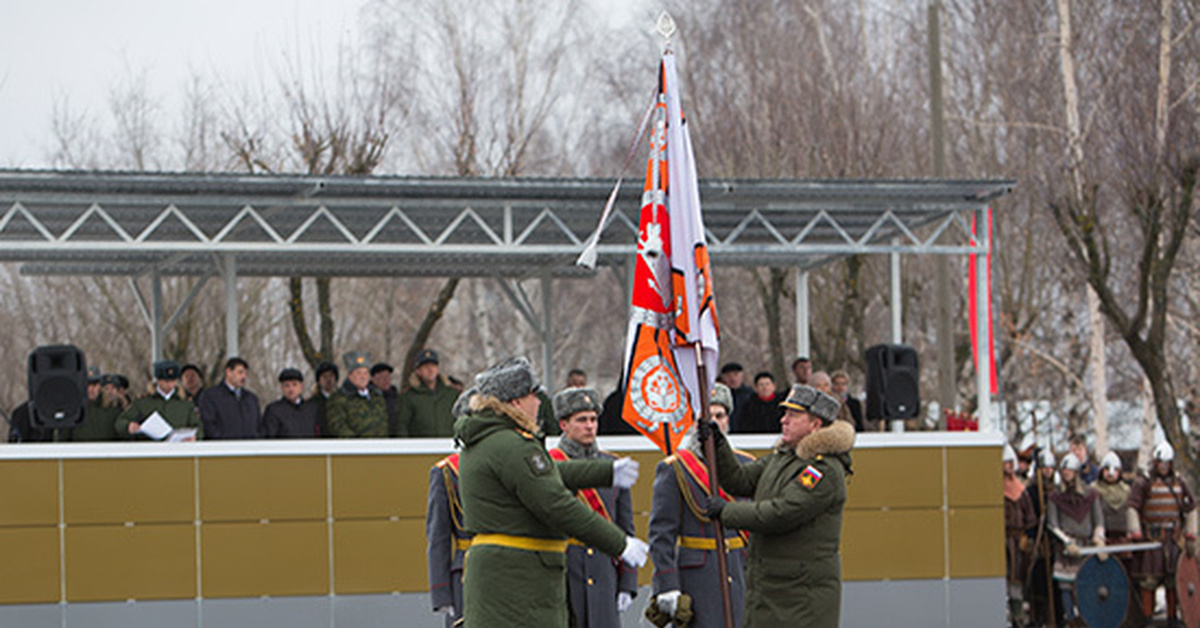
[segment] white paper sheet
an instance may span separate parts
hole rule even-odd
[[[154,440],[162,440],[171,434],[173,428],[156,410],[141,423],[139,432]]]
[[[169,435],[168,442],[179,442],[186,441],[195,437],[198,431],[198,428],[180,428],[175,430]]]

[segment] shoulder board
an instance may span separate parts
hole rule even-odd
[[[525,430],[519,429],[514,430],[520,435],[527,440],[535,440],[535,435]]]
[[[735,448],[731,450],[736,454],[753,460],[758,459],[754,455],[746,451]]]
[[[598,449],[598,453],[601,455],[610,457],[616,459],[620,457],[616,454],[606,450]]]

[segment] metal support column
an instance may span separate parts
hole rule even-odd
[[[151,275],[151,289],[152,293],[151,314],[152,349],[152,360],[158,360],[163,358],[163,297],[161,276],[158,270],[154,270]]]
[[[902,312],[901,279],[901,266],[900,253],[894,251],[889,254],[890,260],[890,301],[891,323],[891,343],[896,344],[903,343]],[[895,246],[900,243],[894,242]]]
[[[237,264],[236,257],[228,254],[220,258],[221,273],[225,291],[225,306],[226,358],[240,355],[238,336],[239,326],[237,279]]]
[[[810,357],[810,320],[809,297],[809,273],[806,269],[797,268],[795,283],[796,333],[796,356]]]
[[[541,277],[542,306],[542,322],[541,326],[543,349],[543,385],[550,391],[554,390],[553,337],[552,300],[552,280],[549,276]]]
[[[987,208],[978,209],[978,216],[976,224],[982,226],[976,230],[979,253],[975,255],[975,261],[973,270],[976,288],[976,363],[977,415],[980,432],[996,431],[997,427],[991,415],[990,381],[989,356],[992,349],[988,316],[988,293],[990,285],[987,268],[988,261],[987,252],[991,250],[987,227]]]

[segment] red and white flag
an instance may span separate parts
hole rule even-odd
[[[703,410],[697,366],[698,354],[707,366],[706,390],[710,390],[717,372],[719,331],[693,154],[686,122],[682,116],[674,54],[666,52],[660,66],[660,91],[654,112],[641,212],[623,380],[625,393],[622,417],[666,452],[677,450],[679,441]]]

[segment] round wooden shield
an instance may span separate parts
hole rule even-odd
[[[1113,558],[1102,561],[1096,556],[1091,556],[1081,566],[1076,577],[1076,601],[1080,614],[1090,628],[1118,628],[1122,623],[1129,607],[1130,593],[1129,579],[1119,561]]]
[[[1181,553],[1177,564],[1176,577],[1176,587],[1179,605],[1184,623],[1189,628],[1200,628],[1200,565],[1195,557],[1188,557],[1185,553]]]

